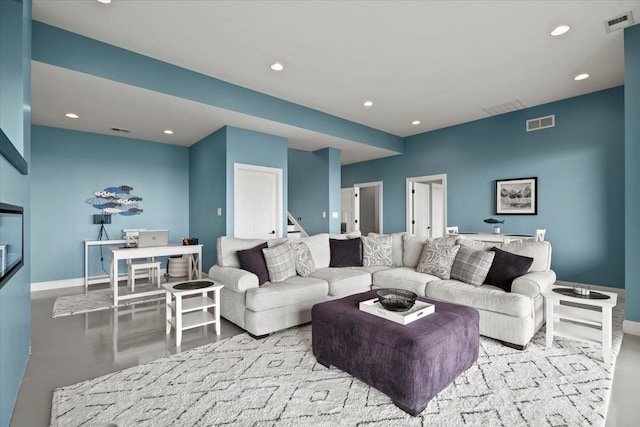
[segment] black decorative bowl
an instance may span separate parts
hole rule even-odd
[[[388,310],[398,312],[406,311],[414,306],[417,296],[418,295],[410,291],[399,289],[388,288],[386,289],[381,289],[376,291],[381,305]]]

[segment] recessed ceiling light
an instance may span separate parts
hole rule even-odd
[[[412,125],[417,125],[421,124],[421,121],[419,120],[414,120],[412,123]]]
[[[373,101],[369,100],[367,100],[363,102],[363,106],[366,107],[372,107],[373,105]]]
[[[172,130],[168,129],[163,131],[165,132],[164,133],[168,135],[172,135],[175,133]]]
[[[277,62],[274,63],[270,65],[270,67],[272,70],[277,71],[281,71],[285,68],[284,67],[281,63]]]
[[[100,3],[105,4],[110,4],[111,2],[111,0],[96,0]]]
[[[67,113],[66,112],[65,117],[74,119],[78,119],[79,117],[79,115],[75,113]]]
[[[564,34],[570,30],[570,26],[565,24],[561,24],[553,29],[550,33],[551,36],[558,36]]]
[[[573,79],[577,81],[584,80],[590,77],[590,74],[586,73],[582,73],[577,75]]]

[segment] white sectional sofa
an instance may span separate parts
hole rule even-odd
[[[377,288],[399,288],[412,291],[421,296],[474,307],[480,312],[480,334],[499,340],[512,347],[523,349],[536,332],[544,323],[543,292],[555,282],[556,277],[551,268],[551,245],[547,242],[523,242],[498,245],[486,244],[459,239],[455,244],[483,251],[495,246],[507,252],[533,258],[533,262],[527,273],[513,280],[510,292],[488,284],[478,286],[451,279],[446,280],[416,270],[427,239],[405,233],[395,233],[391,235],[391,265],[380,265],[345,267],[330,267],[331,253],[329,239],[354,238],[358,235],[339,235],[320,234],[296,240],[304,242],[309,249],[317,270],[307,277],[294,276],[280,282],[259,284],[258,275],[241,269],[236,251],[252,248],[265,242],[261,240],[218,237],[218,263],[209,269],[209,278],[224,285],[221,294],[221,315],[256,337],[311,321],[311,309],[314,304]],[[287,241],[285,238],[267,242],[271,248]]]

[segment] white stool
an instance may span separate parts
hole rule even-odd
[[[128,283],[130,287],[132,292],[135,290],[135,270],[148,270],[149,283],[155,283],[159,289],[160,288],[161,282],[160,268],[161,262],[159,261],[155,261],[151,262],[133,262],[129,264],[128,275]]]

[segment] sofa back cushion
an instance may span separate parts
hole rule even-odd
[[[301,238],[296,241],[304,242],[309,248],[316,269],[325,268],[329,267],[330,261],[330,257],[329,234],[325,233],[315,235]]]
[[[217,265],[224,267],[230,267],[241,268],[240,261],[237,255],[237,251],[249,249],[253,248],[265,242],[265,239],[245,239],[226,236],[222,236],[217,239]]]
[[[552,247],[548,241],[535,242],[533,241],[525,241],[521,242],[515,242],[503,244],[496,247],[515,254],[533,258],[533,262],[530,267],[529,271],[533,272],[542,271],[549,271],[551,264],[551,259]]]
[[[407,233],[403,237],[403,245],[402,266],[416,268],[420,260],[421,255],[425,244],[428,238],[424,236],[419,236]]]

